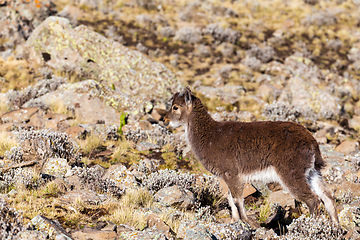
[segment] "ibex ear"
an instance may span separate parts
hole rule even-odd
[[[188,105],[192,104],[192,93],[188,85],[184,90],[185,98],[186,105]]]

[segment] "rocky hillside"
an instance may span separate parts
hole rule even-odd
[[[328,239],[360,239],[360,2],[353,0],[272,0],[242,1],[90,0],[0,0],[0,239]],[[256,121],[271,120],[286,120],[298,122],[308,128],[317,140],[327,165],[322,174],[335,196],[341,227],[332,226],[323,207],[319,217],[310,216],[306,205],[297,201],[277,184],[254,183],[245,187],[245,202],[249,216],[260,223],[261,228],[255,229],[240,221],[231,224],[230,208],[226,199],[227,187],[221,180],[209,174],[193,156],[184,138],[184,129],[167,129],[162,122],[172,94],[189,85],[216,120]]]

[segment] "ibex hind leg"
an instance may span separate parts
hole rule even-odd
[[[282,182],[285,186],[296,199],[306,203],[309,209],[311,215],[312,214],[318,215],[319,213],[320,200],[319,199],[314,192],[307,179],[305,175],[305,173],[303,177],[296,178],[298,177],[290,176],[284,177]]]
[[[232,196],[231,192],[229,190],[227,197],[229,204],[231,208],[232,216],[231,214],[232,218],[233,223],[234,222],[240,220],[240,217],[239,210],[236,204],[235,200]]]
[[[320,173],[316,170],[312,168],[309,172],[309,174],[308,178],[312,189],[319,197],[323,202],[331,220],[334,224],[339,225],[339,221],[338,216],[336,210],[334,198],[332,193],[326,186],[322,178]]]

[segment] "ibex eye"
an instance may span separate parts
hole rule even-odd
[[[178,107],[174,106],[173,105],[173,109],[174,111],[178,110]]]

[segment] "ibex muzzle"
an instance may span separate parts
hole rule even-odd
[[[306,203],[311,213],[318,214],[321,199],[333,223],[339,224],[332,193],[326,186],[322,178],[320,171],[325,165],[321,155],[317,141],[305,127],[293,122],[274,122],[268,121],[247,123],[243,122],[218,122],[213,120],[200,100],[194,96],[188,87],[179,93],[174,94],[171,108],[165,116],[165,123],[175,128],[184,124],[188,141],[196,157],[208,171],[224,179],[229,188],[228,200],[232,210],[232,218],[236,220],[240,219],[249,222],[244,205],[243,191],[245,183],[253,181],[278,182],[285,188],[297,199]]]

